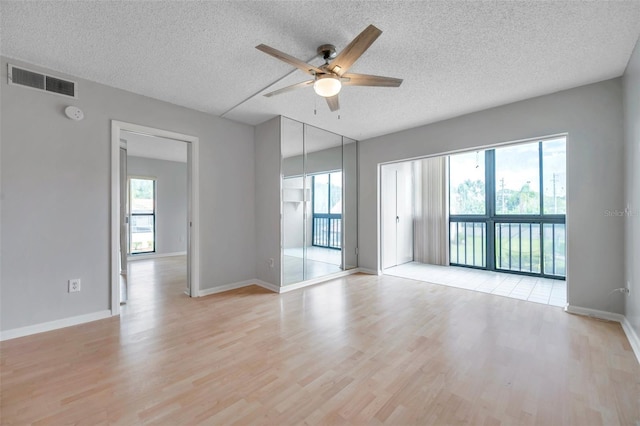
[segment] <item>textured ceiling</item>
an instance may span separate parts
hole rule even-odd
[[[219,116],[289,72],[293,68],[253,48],[262,42],[306,61],[314,56],[317,45],[331,42],[340,50],[370,23],[384,32],[350,71],[404,78],[401,88],[343,87],[339,114],[329,112],[325,102],[308,88],[271,98],[256,96],[224,115],[234,120],[255,125],[279,113],[358,140],[622,75],[640,31],[640,0],[624,2],[577,1],[481,2],[314,2],[298,1],[274,2],[121,2],[111,1],[71,2],[1,1],[0,51],[3,55]],[[271,90],[306,79],[304,74],[298,71],[270,88]]]

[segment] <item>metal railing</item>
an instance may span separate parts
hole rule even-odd
[[[468,218],[451,218],[450,223],[450,264],[493,270],[516,272],[526,274],[562,278],[566,276],[566,226],[562,217],[528,219],[521,217],[511,219],[504,217],[489,219],[481,217]]]
[[[342,225],[342,214],[316,214],[314,213],[312,217],[313,226],[312,227],[312,245],[314,246],[331,248],[336,249],[341,249],[342,235],[341,237]]]
[[[477,222],[471,221],[467,222],[457,221],[450,221],[450,263],[454,264],[484,268],[486,267],[486,224],[482,222]]]

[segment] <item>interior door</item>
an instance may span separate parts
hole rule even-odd
[[[382,233],[383,237],[382,246],[382,265],[383,269],[409,262],[413,260],[413,221],[412,186],[412,171],[410,163],[398,163],[400,164],[383,165],[381,169],[381,195],[382,205],[381,209]]]

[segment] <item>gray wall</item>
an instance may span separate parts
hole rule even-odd
[[[256,278],[280,287],[281,263],[281,229],[280,164],[281,160],[280,147],[281,117],[276,117],[255,127],[255,178],[256,198],[255,207],[257,212],[255,241],[256,253]],[[274,259],[274,266],[270,267],[268,263],[269,259]]]
[[[201,285],[203,289],[255,278],[255,227],[254,128],[185,108],[70,76],[65,76],[79,83],[79,99],[71,99],[7,84],[7,60],[3,57],[0,64],[1,116],[1,226],[2,230],[0,287],[1,329],[6,330],[110,309],[110,131],[112,119],[193,135],[200,138],[200,212]],[[85,120],[78,122],[67,119],[62,111],[70,104],[83,108]],[[82,292],[67,294],[67,280],[71,278],[82,278]],[[11,60],[15,64],[65,77],[63,74]]]
[[[626,297],[625,314],[634,329],[636,334],[640,336],[640,39],[636,45],[624,76],[624,118],[625,140],[626,175],[625,207],[628,205],[630,214],[625,217],[626,261],[626,279],[630,287],[630,294]],[[617,298],[626,296],[616,294]]]
[[[127,172],[129,176],[156,177],[156,253],[161,254],[181,252],[186,252],[187,248],[186,242],[187,230],[187,164],[180,162],[138,157],[128,155],[127,162]]]
[[[568,262],[567,266],[568,300],[571,305],[621,313],[623,309],[623,300],[607,296],[611,290],[624,285],[624,220],[605,216],[605,210],[624,209],[623,184],[622,79],[615,79],[531,99],[363,141],[360,145],[360,186],[359,227],[360,267],[378,271],[379,230],[378,191],[378,163],[444,153],[500,143],[568,132],[567,147],[567,238]]]

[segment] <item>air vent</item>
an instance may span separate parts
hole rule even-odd
[[[30,88],[73,98],[77,98],[77,88],[75,82],[65,80],[52,76],[17,67],[10,64],[8,66],[8,80],[9,84],[18,85]]]

